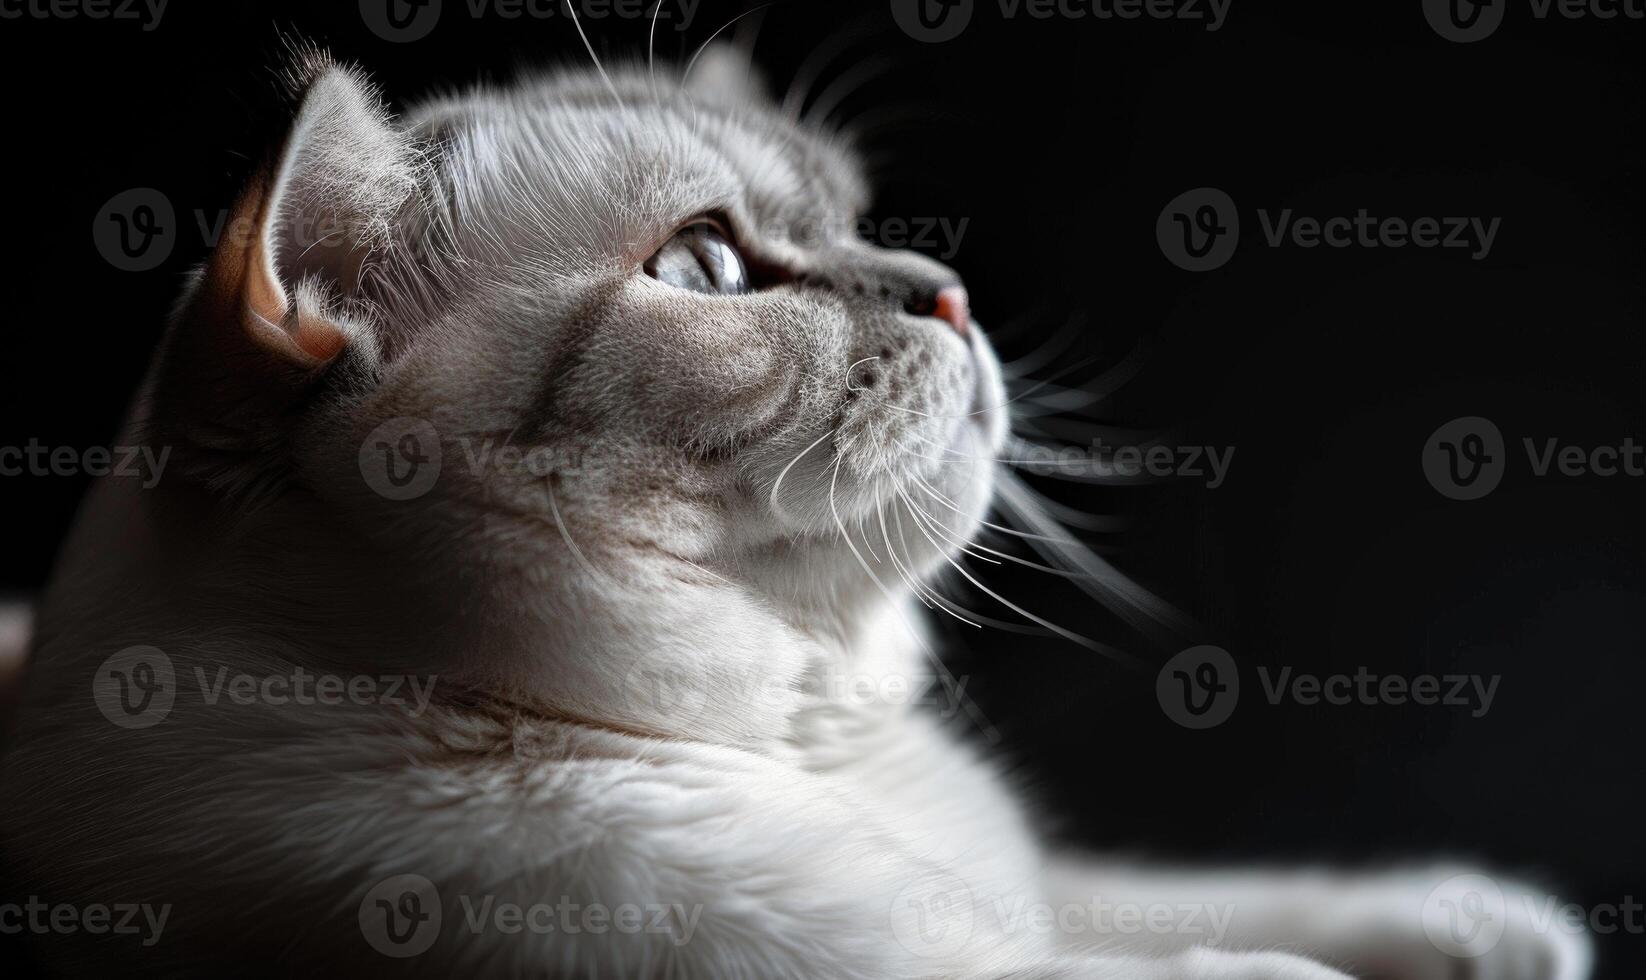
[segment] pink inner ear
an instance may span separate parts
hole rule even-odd
[[[327,320],[311,317],[299,317],[292,339],[304,353],[322,362],[328,362],[340,354],[346,344],[346,336],[336,325]]]

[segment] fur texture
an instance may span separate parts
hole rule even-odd
[[[6,768],[0,820],[13,889],[52,902],[169,906],[159,941],[52,931],[30,937],[43,962],[68,971],[115,963],[210,974],[245,960],[275,969],[545,976],[1328,978],[1344,970],[1410,978],[1581,978],[1587,969],[1582,938],[1537,932],[1518,918],[1486,956],[1455,961],[1424,936],[1423,903],[1449,874],[1200,876],[1108,868],[1044,854],[998,771],[900,692],[942,675],[917,622],[923,583],[979,529],[1007,433],[998,365],[983,336],[910,311],[910,298],[956,280],[936,262],[816,230],[849,229],[868,197],[848,147],[783,115],[717,50],[686,79],[667,71],[561,72],[429,102],[395,121],[359,73],[311,58],[296,73],[303,94],[290,137],[239,206],[259,233],[219,250],[185,295],[131,422],[132,437],[175,447],[175,466],[153,492],[105,479],[83,514],[41,608],[36,667]],[[647,277],[641,266],[681,225],[707,214],[734,235],[765,287],[737,296],[692,294]],[[1044,931],[1007,912],[1039,903],[1084,908],[1097,901],[1154,908],[1212,905],[1232,913],[1218,949],[1185,927],[1140,935],[1073,918]],[[176,700],[151,727],[116,725],[93,697],[113,655],[138,645],[165,653]],[[289,678],[299,673],[369,679],[370,696],[329,704],[207,696],[216,677]],[[640,908],[644,928],[508,928],[497,908]],[[407,957],[371,938],[374,927],[413,923],[441,911],[427,948]],[[438,455],[438,478],[415,495],[375,478],[391,467]],[[384,704],[385,678],[432,679],[427,707]]]

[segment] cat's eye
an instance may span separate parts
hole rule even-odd
[[[676,233],[644,265],[645,272],[659,281],[679,288],[703,293],[738,294],[746,292],[749,287],[748,271],[740,253],[716,225],[705,221],[692,224]]]

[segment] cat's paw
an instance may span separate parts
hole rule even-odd
[[[1539,890],[1482,874],[1441,871],[1407,877],[1391,884],[1375,906],[1367,908],[1357,952],[1350,967],[1357,976],[1413,980],[1588,980],[1593,958],[1590,937],[1560,901]]]

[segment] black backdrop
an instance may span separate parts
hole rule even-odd
[[[1223,25],[1138,18],[1031,16],[1034,4],[978,0],[958,37],[930,44],[900,29],[886,1],[857,5],[789,0],[734,26],[779,88],[827,37],[847,37],[819,87],[843,95],[838,115],[866,120],[880,193],[875,218],[966,221],[953,254],[984,324],[1021,323],[998,340],[1005,357],[1021,356],[1080,317],[1057,368],[1092,361],[1064,380],[1074,385],[1140,350],[1144,367],[1100,413],[1105,420],[1169,431],[1174,444],[1235,448],[1227,480],[1214,490],[1191,478],[1124,490],[1035,481],[1065,503],[1130,517],[1130,531],[1107,538],[1117,563],[1196,616],[1241,665],[1241,705],[1226,723],[1201,732],[1175,725],[1156,700],[1154,669],[1126,670],[1060,640],[951,628],[955,664],[1014,764],[1066,836],[1091,844],[1192,860],[1337,860],[1376,868],[1402,857],[1466,856],[1547,881],[1587,909],[1646,895],[1638,812],[1646,581],[1640,476],[1534,476],[1520,440],[1592,447],[1646,441],[1643,316],[1642,19],[1536,19],[1529,4],[1510,5],[1497,33],[1468,45],[1441,37],[1416,0],[1289,7],[1234,0]],[[427,38],[394,44],[368,29],[354,0],[310,5],[172,0],[159,23],[59,17],[0,19],[0,68],[7,104],[0,308],[8,325],[0,446],[108,444],[184,271],[206,248],[195,210],[213,220],[271,136],[257,111],[285,27],[365,64],[396,100],[545,61],[584,58],[570,19],[510,18],[452,0]],[[1481,718],[1457,706],[1266,703],[1257,666],[1314,673],[1500,675],[1495,701]],[[1258,212],[1502,219],[1491,250],[1269,246]],[[27,593],[41,583],[85,484],[73,477],[0,477],[5,547],[0,588]],[[1480,501],[1449,500],[1426,481],[1421,455],[1435,428],[1464,415],[1492,419],[1508,444],[1503,484]],[[1168,262],[1156,240],[1156,219],[1174,196],[1209,185],[1237,203],[1242,243],[1221,269],[1190,273]],[[93,243],[100,208],[119,191],[159,189],[177,211],[171,255],[150,272],[117,269]],[[1063,623],[1162,662],[1175,651],[1138,639],[1070,587],[1010,568],[990,571],[991,584]],[[688,30],[659,30],[659,56],[689,51],[743,7],[703,0]],[[644,51],[646,22],[610,16],[586,22],[596,49],[614,58]],[[1608,975],[1638,976],[1646,935],[1620,934],[1602,940]]]

